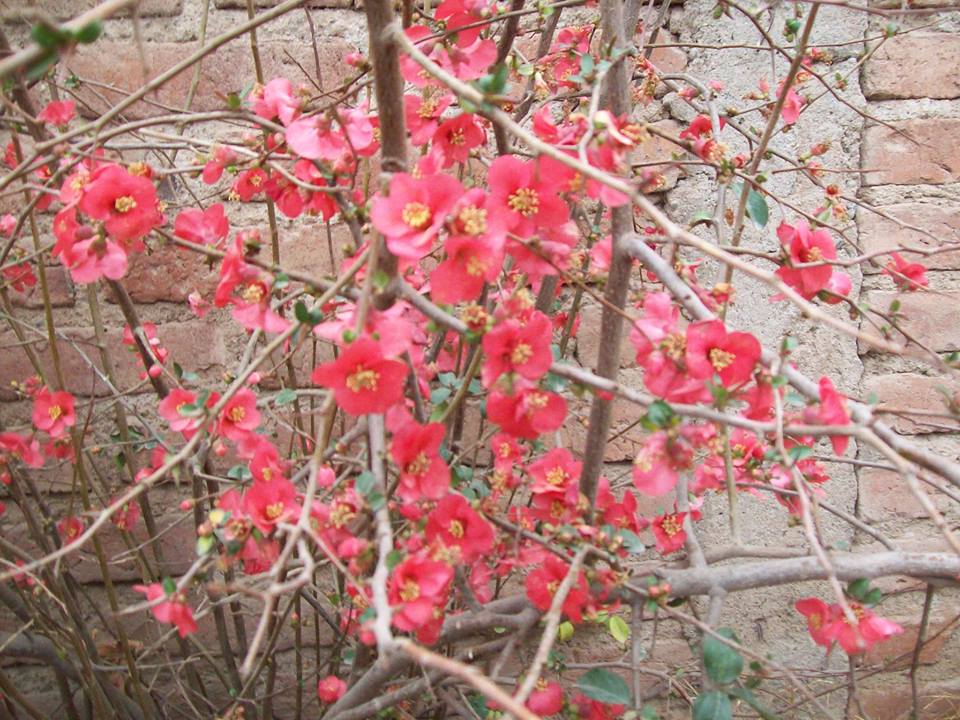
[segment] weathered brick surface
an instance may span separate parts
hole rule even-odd
[[[868,185],[893,184],[941,184],[960,180],[960,146],[952,140],[960,134],[960,118],[934,118],[909,120],[892,123],[892,128],[879,125],[872,126],[865,131],[862,150],[862,167],[870,172],[864,175],[864,183]]]
[[[874,213],[861,211],[858,217],[859,236],[866,254],[896,249],[900,247],[930,250],[950,245],[960,245],[960,210],[954,206],[940,206],[927,203],[909,202],[879,208],[897,220],[918,229],[911,229]],[[926,256],[904,254],[905,259],[920,262],[930,269],[960,269],[960,249]],[[868,265],[863,267],[865,272],[879,272],[877,268]],[[880,263],[885,264],[886,259],[880,258]]]
[[[212,322],[196,321],[164,323],[158,329],[158,335],[163,346],[170,350],[172,359],[178,361],[185,369],[197,372],[222,367],[225,361],[225,351],[220,329]],[[96,345],[92,328],[60,327],[60,331],[67,340],[58,340],[62,369],[66,382],[66,389],[77,395],[109,395],[109,388],[100,379],[89,363],[102,370],[99,351]],[[115,368],[115,379],[120,389],[128,389],[138,383],[141,370],[133,353],[122,342],[122,328],[107,328],[107,348]],[[0,377],[10,380],[22,380],[36,373],[13,335],[8,330],[0,335]],[[47,342],[33,334],[32,346],[45,373],[52,378],[53,364],[51,355]],[[0,400],[15,399],[5,385],[0,390]]]
[[[911,616],[903,617],[890,617],[904,628],[903,633],[873,647],[865,653],[865,661],[871,664],[892,663],[891,669],[904,669],[909,668],[913,651],[919,633],[919,618]],[[950,619],[943,615],[931,617],[925,635],[926,641],[919,655],[919,664],[929,665],[937,662],[945,646],[952,636],[955,626],[950,624]]]
[[[865,380],[863,388],[863,396],[876,395],[879,410],[912,410],[944,413],[948,412],[945,403],[946,398],[941,389],[950,395],[960,390],[960,384],[938,376],[931,377],[910,373],[876,375]],[[948,419],[942,418],[898,413],[897,415],[884,415],[883,420],[894,427],[899,433],[918,434],[946,431],[951,425]]]
[[[871,292],[868,296],[868,304],[882,312],[887,312],[893,299],[899,299],[901,303],[900,313],[906,317],[901,322],[902,327],[916,339],[937,351],[946,351],[960,349],[960,325],[957,321],[957,309],[960,302],[960,293],[956,292],[933,293],[929,292],[920,292],[899,294],[892,292]]]
[[[219,263],[209,266],[205,256],[167,244],[149,253],[131,253],[128,273],[121,281],[134,301],[140,303],[152,303],[160,301],[183,302],[191,292],[197,291],[209,299],[218,282],[218,271]]]
[[[304,5],[314,8],[335,8],[346,9],[359,7],[358,3],[351,0],[308,0]],[[222,9],[247,9],[246,0],[214,0],[215,7]],[[255,0],[255,6],[259,8],[269,8],[280,4],[281,0]]]
[[[11,10],[13,14],[22,9],[37,10],[58,19],[67,19],[75,17],[101,4],[98,0],[13,0],[3,3],[4,10]],[[183,0],[140,0],[137,6],[138,13],[141,17],[156,16],[171,16],[178,15],[183,9]]]
[[[45,270],[47,280],[51,305],[56,308],[73,306],[75,302],[75,291],[68,272],[62,265],[47,266]],[[10,296],[13,306],[34,309],[44,307],[44,301],[38,277],[37,285],[23,293],[11,291]]]
[[[582,308],[580,325],[576,337],[576,346],[578,359],[583,366],[590,368],[595,368],[599,353],[599,349],[605,340],[601,336],[601,325],[602,307],[592,304]],[[625,327],[620,356],[620,367],[630,367],[635,365],[636,352],[629,340],[629,329]]]
[[[895,519],[919,519],[926,518],[927,514],[911,491],[905,479],[895,472],[876,468],[863,468],[859,474],[860,484],[859,508],[862,517],[869,521],[880,522]]]
[[[863,83],[864,92],[868,99],[895,99],[929,97],[939,99],[960,97],[960,34],[950,33],[923,33],[919,32],[896,36],[885,41],[864,68]]]
[[[196,49],[194,44],[146,42],[143,46],[147,67],[142,66],[139,49],[134,42],[102,41],[82,48],[65,62],[66,67],[82,79],[95,81],[109,87],[81,88],[80,96],[88,106],[78,105],[78,109],[91,116],[101,113],[150,80],[170,69]],[[255,77],[249,46],[239,40],[220,48],[215,54],[204,59],[198,89],[191,109],[205,111],[226,108],[226,95],[232,92],[241,92]],[[312,47],[304,43],[287,43],[264,41],[259,44],[265,77],[286,76],[295,84],[307,82],[297,62],[309,72],[315,65]],[[327,86],[334,86],[344,79],[350,69],[341,60],[354,48],[344,41],[330,38],[318,45],[321,68]],[[193,77],[193,67],[181,72],[145,99],[174,108],[182,107]],[[125,112],[134,117],[162,114],[170,111],[141,101]],[[105,57],[111,58],[111,63],[102,62]]]
[[[649,139],[640,145],[632,157],[632,162],[636,164],[657,163],[669,163],[673,155],[677,150],[677,146],[670,141],[652,134]],[[641,173],[652,172],[662,175],[663,185],[653,188],[659,191],[671,189],[675,186],[679,177],[679,168],[667,164],[659,164],[641,168]],[[683,128],[676,122],[672,120],[663,120],[651,124],[653,127],[673,137],[677,137]]]

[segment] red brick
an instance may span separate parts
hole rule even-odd
[[[52,307],[70,307],[74,305],[75,301],[74,287],[70,279],[68,271],[60,265],[46,267],[45,271],[48,284],[50,300]],[[33,309],[42,308],[44,304],[38,277],[37,285],[24,293],[10,292],[11,301],[14,306]]]
[[[907,409],[946,413],[945,397],[938,388],[942,388],[951,394],[960,390],[960,383],[952,382],[947,378],[926,376],[909,373],[883,375],[869,378],[865,381],[863,394],[866,398],[875,393],[879,409]],[[926,417],[906,413],[906,417],[899,415],[884,415],[884,420],[892,424],[898,432],[908,434],[919,434],[950,431],[949,427],[941,427],[951,425],[948,418]]]
[[[889,618],[904,627],[904,632],[872,647],[865,655],[865,662],[870,665],[890,662],[897,658],[901,658],[891,665],[890,669],[909,669],[913,651],[919,634],[919,611],[916,616],[901,618],[893,615]],[[926,641],[919,657],[919,663],[925,665],[933,664],[937,662],[946,644],[951,637],[955,628],[950,626],[950,617],[935,616],[930,619],[925,635]]]
[[[960,302],[960,292],[944,292],[935,294],[931,292],[898,293],[890,292],[871,292],[867,299],[869,306],[884,312],[888,311],[892,301],[898,298],[901,302],[900,313],[905,317],[900,322],[901,326],[916,339],[936,351],[948,351],[960,349],[960,325],[957,321],[957,309]]]
[[[673,154],[678,151],[678,146],[669,140],[651,134],[648,140],[640,144],[637,150],[631,158],[634,165],[646,163],[669,163],[672,159]],[[672,189],[676,184],[679,177],[679,167],[667,164],[657,165],[640,168],[641,173],[650,171],[661,174],[663,178],[663,185],[654,189],[659,191]],[[650,124],[655,128],[673,137],[677,137],[682,129],[680,125],[672,120],[662,120]]]
[[[663,48],[655,48],[651,54],[650,60],[660,73],[669,74],[680,73],[684,71],[687,65],[687,59],[685,54],[682,49],[674,47],[665,47]],[[675,41],[673,37],[668,33],[662,31],[658,31],[652,44],[670,44]]]
[[[595,368],[598,357],[599,349],[602,343],[601,332],[601,323],[602,309],[599,305],[591,304],[584,307],[581,312],[581,319],[576,339],[577,356],[582,366],[589,368]],[[631,367],[635,365],[636,352],[629,340],[629,328],[625,321],[620,357],[620,367]]]
[[[960,34],[950,33],[909,33],[888,38],[867,63],[864,70],[864,95],[871,100],[914,98],[924,97],[942,99],[960,97]]]
[[[859,474],[859,508],[861,516],[868,521],[885,521],[898,518],[909,519],[927,518],[928,514],[922,507],[910,489],[907,481],[896,472],[875,468],[862,468]],[[927,493],[938,508],[945,511],[948,507],[948,500],[936,491]]]
[[[159,326],[158,335],[163,346],[170,350],[171,360],[179,362],[185,370],[198,372],[223,368],[225,354],[223,340],[214,322],[194,321],[165,323]],[[78,395],[108,395],[109,391],[89,365],[87,359],[101,370],[100,353],[96,346],[93,329],[63,327],[58,330],[72,342],[58,338],[63,373],[68,391]],[[122,328],[107,328],[107,347],[115,368],[115,380],[120,390],[128,389],[139,383],[141,369],[133,352],[122,344]],[[34,374],[34,370],[12,333],[8,331],[0,334],[0,378],[20,381]],[[47,342],[38,336],[32,336],[32,346],[47,377],[52,377],[53,366]],[[0,387],[0,399],[7,400],[14,399],[13,394],[4,387]]]
[[[149,253],[135,253],[131,255],[128,271],[121,282],[136,303],[153,303],[161,301],[184,302],[191,292],[197,291],[209,299],[217,285],[219,276],[219,261],[211,268],[202,254],[181,249],[171,245],[164,245]]]
[[[356,3],[351,0],[308,0],[303,5],[314,8],[345,8],[360,7],[359,0]],[[214,0],[215,7],[222,9],[241,9],[246,10],[247,7],[246,0]],[[280,4],[284,0],[255,0],[255,6],[259,8],[270,8]]]
[[[912,697],[909,679],[902,673],[887,673],[868,681],[859,693],[865,715],[873,720],[906,720],[911,717]],[[921,685],[919,691],[919,720],[946,720],[956,718],[960,708],[960,685],[955,678],[948,680]]]
[[[64,20],[73,18],[101,4],[100,0],[15,0],[11,3],[3,3],[12,7],[4,7],[15,13],[18,9],[28,8],[33,11],[37,10],[58,19]],[[153,16],[171,16],[180,14],[183,4],[183,0],[140,0],[137,4],[137,12],[140,17]],[[123,9],[116,16],[126,16],[127,11]]]
[[[921,250],[930,250],[947,245],[960,244],[960,209],[949,206],[939,206],[926,203],[903,203],[878,208],[901,222],[926,230],[932,237],[917,230],[903,227],[896,222],[867,211],[860,211],[858,218],[860,239],[865,252],[871,253],[901,248],[915,248]],[[905,254],[906,259],[919,262],[932,269],[960,269],[960,251],[949,251],[925,256]],[[879,272],[872,265],[864,264],[864,272]],[[885,263],[886,258],[880,258],[878,262]]]
[[[112,106],[143,85],[145,77],[138,47],[134,42],[102,41],[90,46],[84,46],[72,57],[65,61],[65,66],[83,80],[91,80],[108,85],[113,89],[93,86],[89,89],[80,88],[80,96],[88,106],[79,105],[89,118],[107,110],[104,99]],[[226,108],[225,96],[232,92],[241,92],[254,78],[254,69],[249,46],[240,40],[222,47],[203,61],[200,81],[192,109],[200,112]],[[315,66],[312,47],[305,43],[292,43],[260,42],[260,50],[266,78],[284,75],[296,84],[307,82],[301,69],[285,55],[286,51],[310,72]],[[147,61],[146,80],[154,78],[175,65],[196,49],[196,44],[159,43],[149,42],[142,45]],[[327,39],[318,45],[325,85],[332,88],[353,71],[341,61],[354,48],[343,40]],[[192,80],[194,70],[193,65],[174,77],[156,92],[147,95],[147,99],[175,108],[181,108]],[[161,114],[169,111],[139,101],[124,113],[130,117],[140,117]],[[111,58],[111,63],[102,62],[105,57]]]
[[[935,119],[915,119],[892,123],[892,128],[876,125],[865,130],[862,151],[862,167],[869,172],[864,175],[864,183],[868,185],[893,184],[941,184],[960,180],[960,146],[952,140],[960,134],[960,118],[939,118]]]

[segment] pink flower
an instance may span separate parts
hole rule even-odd
[[[300,514],[300,505],[297,501],[297,492],[295,486],[285,478],[278,478],[269,482],[255,481],[246,491],[243,496],[243,507],[244,511],[254,524],[265,536],[271,534],[279,522],[286,522],[294,519]]]
[[[79,204],[80,210],[92,219],[103,221],[108,234],[115,240],[122,243],[141,239],[164,221],[158,210],[158,198],[152,182],[142,175],[134,175],[118,165],[106,165],[95,170]]]
[[[749,380],[760,357],[761,349],[759,342],[752,334],[740,332],[727,333],[722,320],[696,322],[687,327],[685,364],[693,378],[706,379],[718,374],[723,385],[727,388],[742,384]]]
[[[435,92],[424,96],[412,94],[404,95],[404,102],[405,116],[407,128],[411,134],[411,142],[415,145],[423,145],[430,141],[436,133],[442,114],[453,101],[453,97],[448,94],[437,96]]]
[[[537,380],[549,370],[553,360],[550,344],[552,336],[550,318],[538,311],[533,311],[524,323],[516,319],[508,319],[500,323],[484,335],[482,343],[485,357],[482,373],[483,386],[490,388],[504,373],[516,373],[529,380]]]
[[[834,639],[831,634],[832,623],[835,619],[835,608],[830,607],[824,602],[817,598],[810,597],[796,601],[795,609],[807,618],[809,633],[816,644],[829,648],[833,643]]]
[[[349,147],[342,132],[332,128],[330,121],[320,116],[300,117],[287,126],[285,135],[287,144],[297,155],[310,160],[321,160],[336,161]]]
[[[799,118],[800,113],[805,101],[796,91],[792,86],[786,93],[786,97],[781,110],[781,118],[786,125],[793,125]],[[781,86],[781,93],[783,91]]]
[[[678,513],[674,512],[657,516],[650,525],[655,538],[657,551],[664,555],[670,554],[684,547],[686,540],[686,533],[682,525],[688,513],[684,512]]]
[[[892,259],[884,268],[883,272],[892,278],[894,282],[901,291],[908,291],[912,292],[928,285],[928,280],[925,275],[926,267],[919,263],[910,263],[903,259],[899,253],[894,252],[890,254]]]
[[[345,412],[355,416],[384,413],[403,398],[407,367],[403,362],[385,358],[381,343],[369,337],[361,337],[343,347],[338,359],[314,368],[312,378],[313,382],[333,390],[337,404]]]
[[[501,427],[504,432],[517,437],[533,440],[542,434],[557,430],[563,423],[566,416],[567,406],[566,402],[560,395],[515,381],[513,394],[507,394],[495,389],[490,392],[487,401],[487,413],[490,420]]]
[[[439,150],[443,156],[443,168],[448,168],[457,162],[464,163],[469,157],[470,151],[484,143],[486,139],[486,134],[482,127],[476,122],[475,116],[469,113],[462,113],[457,116],[440,124],[433,138],[433,147]]]
[[[371,216],[374,226],[385,236],[389,250],[400,258],[418,260],[431,251],[433,241],[446,219],[448,213],[465,190],[455,178],[441,174],[417,179],[404,173],[397,173],[392,177],[388,196],[377,196],[373,202]]]
[[[793,225],[782,222],[777,230],[778,237],[788,253],[791,265],[811,263],[822,263],[811,267],[796,268],[789,266],[783,266],[777,270],[777,275],[806,299],[810,299],[828,285],[833,271],[832,267],[823,261],[834,260],[837,256],[836,247],[827,230],[822,229],[813,231],[805,220],[800,219]]]
[[[549,682],[540,677],[526,704],[530,710],[540,716],[549,716],[559,713],[563,708],[563,690],[558,682]]]
[[[507,154],[497,158],[490,166],[488,178],[491,194],[488,205],[493,213],[499,215],[503,226],[524,238],[531,236],[537,229],[557,227],[564,224],[569,218],[569,209],[559,195],[559,183],[542,173],[540,164],[534,161],[525,162]]]
[[[33,423],[36,428],[47,433],[54,438],[62,438],[66,436],[70,427],[74,427],[76,423],[76,416],[74,406],[74,398],[69,392],[63,391],[51,392],[45,387],[35,394],[32,416]]]
[[[254,89],[250,94],[250,99],[252,103],[252,108],[255,114],[268,120],[279,118],[284,125],[288,125],[299,112],[299,103],[294,97],[292,84],[285,78],[273,78],[264,87]]]
[[[197,244],[206,245],[220,246],[228,235],[230,226],[222,204],[218,203],[209,207],[205,210],[189,209],[182,211],[177,217],[174,224],[174,234],[178,237]]]
[[[851,422],[844,396],[837,392],[831,380],[827,376],[822,376],[819,381],[820,408],[816,418],[821,424],[846,426]],[[835,454],[842,455],[847,448],[849,437],[845,435],[832,435],[830,438]]]
[[[332,704],[342,697],[346,690],[347,685],[343,680],[333,675],[329,675],[318,682],[317,695],[321,702],[328,704]]]
[[[251,390],[244,388],[238,391],[227,403],[221,412],[217,428],[218,433],[235,441],[243,440],[247,435],[255,430],[259,425],[261,416],[256,407],[256,396]]]
[[[60,538],[64,545],[70,545],[77,541],[83,533],[85,529],[85,524],[79,517],[73,516],[66,516],[57,524],[57,528]]]
[[[159,413],[169,424],[172,431],[181,433],[188,439],[198,430],[202,423],[202,417],[194,413],[187,415],[182,414],[183,408],[195,404],[197,399],[196,394],[183,388],[174,388],[169,393],[159,404]]]
[[[41,112],[37,115],[37,119],[48,124],[60,127],[68,125],[71,120],[76,116],[75,106],[75,102],[71,100],[64,101],[52,101],[45,106]]]
[[[415,502],[425,499],[436,500],[441,498],[447,493],[450,483],[450,469],[438,453],[445,434],[445,427],[439,423],[420,425],[411,419],[395,429],[390,448],[391,457],[400,469],[400,475],[397,494],[406,501]]]
[[[197,631],[197,625],[194,619],[192,611],[186,603],[186,598],[183,593],[175,591],[167,594],[162,583],[154,583],[150,585],[134,585],[132,590],[146,595],[148,601],[152,603],[151,610],[156,619],[161,623],[175,625],[181,638]],[[155,602],[164,598],[162,602]]]
[[[235,163],[238,157],[235,151],[226,146],[216,145],[213,149],[211,158],[204,166],[201,178],[205,184],[215,184],[221,177],[223,172],[226,167]]]

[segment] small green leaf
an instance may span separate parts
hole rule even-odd
[[[742,656],[732,648],[713,635],[707,635],[703,641],[703,647],[704,665],[708,675],[716,683],[722,685],[730,684],[739,676],[743,669],[744,663]],[[737,639],[730,628],[721,628],[716,631],[718,635],[731,640]]]
[[[748,192],[746,208],[747,214],[754,222],[757,227],[761,229],[766,226],[769,218],[769,211],[765,197],[760,193],[752,189]]]
[[[448,387],[439,387],[430,392],[430,402],[434,405],[438,405],[446,401],[452,394],[453,390]]]
[[[558,628],[558,639],[562,642],[567,641],[573,637],[575,629],[573,624],[568,621],[563,621]]]
[[[198,556],[204,556],[210,553],[216,545],[216,539],[214,535],[205,535],[197,539],[196,548],[196,552]]]
[[[164,577],[162,582],[162,586],[164,591],[168,596],[176,593],[177,589],[176,582],[172,578],[168,577]]]
[[[73,33],[74,40],[78,43],[83,44],[89,44],[94,42],[99,38],[102,33],[102,25],[100,21],[94,20]]]
[[[592,699],[603,703],[612,704],[629,705],[631,701],[631,693],[626,683],[622,678],[607,670],[600,668],[595,668],[586,673],[578,679],[577,686],[583,694]]]
[[[804,445],[795,445],[786,452],[794,463],[806,458],[812,456],[814,452],[813,449]]]
[[[849,583],[847,587],[847,594],[857,600],[863,601],[870,590],[870,583],[868,579],[864,578],[860,578]]]
[[[694,704],[692,716],[694,720],[730,720],[732,717],[732,707],[729,698],[725,693],[717,691],[711,691],[698,696]]]
[[[646,548],[643,542],[636,534],[629,530],[625,529],[621,529],[616,533],[616,537],[620,538],[623,544],[623,548],[632,554],[640,554],[644,552]]]
[[[55,50],[65,45],[71,38],[70,34],[62,30],[47,23],[39,23],[31,28],[31,38],[45,50]]]
[[[279,391],[274,400],[275,405],[279,407],[293,403],[297,399],[297,394],[293,389],[285,388]]]
[[[661,400],[658,400],[650,404],[645,418],[658,428],[665,428],[671,422],[675,415],[669,404]]]
[[[630,636],[630,629],[626,622],[619,616],[614,615],[609,618],[608,629],[613,638],[622,645],[625,645]]]

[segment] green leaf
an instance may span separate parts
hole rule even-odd
[[[78,43],[83,44],[89,44],[94,42],[99,38],[102,33],[102,25],[100,21],[94,20],[73,33],[74,40]]]
[[[625,645],[630,636],[630,628],[624,620],[619,616],[615,615],[609,618],[608,629],[613,638],[622,645]]]
[[[740,654],[713,635],[707,635],[703,641],[703,647],[704,665],[708,675],[716,683],[722,685],[730,684],[739,676],[743,669],[744,661]],[[717,634],[731,640],[736,640],[734,633],[728,628],[719,628]]]
[[[795,463],[814,454],[813,449],[804,445],[795,445],[788,450],[787,454],[793,461]]]
[[[216,545],[216,538],[213,534],[200,537],[197,539],[196,548],[196,552],[198,556],[204,556],[210,553]]]
[[[578,679],[577,686],[583,694],[592,699],[603,703],[612,704],[629,705],[631,701],[631,693],[626,683],[622,678],[607,670],[600,668],[595,668],[586,673]]]
[[[769,217],[769,210],[764,195],[752,189],[748,192],[746,208],[747,214],[754,222],[757,227],[762,229],[767,224]]]
[[[477,81],[477,88],[486,95],[501,95],[505,89],[508,77],[508,70],[505,63],[498,64],[493,73],[488,74]]]
[[[648,407],[646,418],[651,423],[658,428],[665,428],[671,421],[674,418],[675,414],[669,404],[661,400],[657,400]]]
[[[625,549],[632,554],[640,554],[644,552],[646,548],[643,542],[636,534],[629,530],[625,529],[621,529],[615,535],[622,540],[624,549]]]
[[[31,38],[45,50],[55,50],[65,45],[72,38],[69,33],[62,30],[47,23],[40,23],[31,27]]]
[[[860,578],[849,583],[847,587],[847,594],[857,600],[862,601],[870,591],[870,583],[868,579],[864,578]]]
[[[691,228],[692,228],[700,224],[708,223],[708,224],[713,222],[713,212],[706,210],[700,210],[693,215],[689,223]]]
[[[558,639],[562,642],[567,641],[573,637],[575,629],[573,624],[568,621],[563,621],[558,628]]]
[[[376,480],[375,476],[370,471],[364,471],[358,475],[355,481],[355,491],[364,497],[368,496],[374,489]]]
[[[692,716],[694,720],[730,720],[732,717],[732,709],[730,701],[728,697],[725,693],[717,691],[713,691],[702,694],[698,697],[694,703]]]
[[[440,387],[431,391],[430,398],[430,402],[434,405],[438,405],[446,401],[452,394],[453,390],[448,387]]]
[[[293,403],[297,399],[297,394],[293,389],[285,388],[279,391],[274,400],[275,405],[279,407]]]
[[[172,595],[176,593],[177,589],[176,582],[172,578],[168,577],[164,577],[162,581],[162,586],[164,591],[167,596]]]

